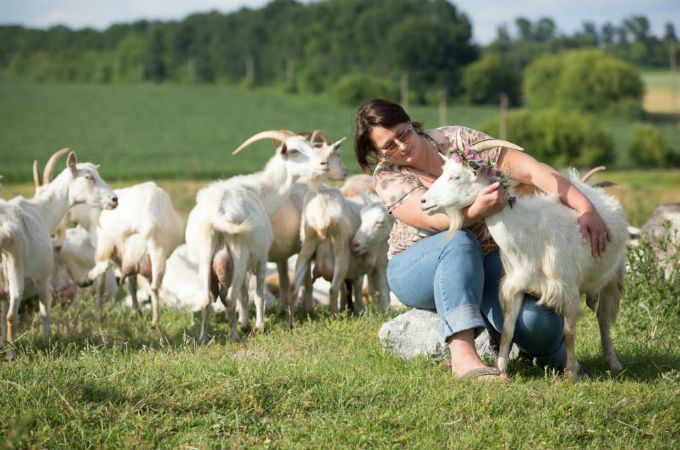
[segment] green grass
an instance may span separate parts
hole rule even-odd
[[[102,164],[101,172],[104,179],[215,178],[258,170],[272,154],[271,142],[262,142],[233,158],[230,152],[253,134],[268,129],[310,130],[316,128],[326,131],[333,140],[347,135],[348,143],[344,144],[343,159],[352,172],[360,172],[352,151],[354,108],[343,107],[325,97],[287,94],[271,89],[245,90],[230,86],[120,85],[38,84],[6,74],[0,74],[0,156],[2,160],[0,171],[7,181],[29,181],[32,160],[37,157],[42,166],[54,151],[67,146],[78,152],[80,159]],[[451,107],[447,117],[463,125],[476,126],[483,120],[496,114],[495,108]],[[436,108],[413,108],[412,113],[430,127],[438,126]]]
[[[369,312],[361,318],[346,317],[330,318],[325,311],[312,319],[298,317],[296,330],[287,332],[283,318],[267,316],[267,333],[246,338],[243,343],[227,342],[228,329],[222,318],[214,315],[211,326],[212,343],[202,346],[196,344],[200,318],[188,312],[164,310],[159,330],[150,329],[148,310],[141,318],[112,304],[97,318],[89,301],[66,311],[55,309],[52,346],[44,349],[39,343],[39,319],[23,326],[16,362],[0,364],[1,447],[31,448],[541,448],[680,448],[678,437],[680,430],[680,349],[677,345],[677,317],[668,317],[652,309],[648,318],[634,303],[626,306],[613,335],[625,372],[615,376],[607,371],[599,355],[599,339],[594,316],[589,313],[580,323],[577,351],[580,361],[592,371],[593,378],[575,383],[524,360],[511,361],[512,382],[506,385],[454,380],[443,366],[424,359],[406,362],[382,350],[376,336],[385,316]]]
[[[643,70],[642,77],[645,87],[645,94],[643,104],[645,110],[652,113],[667,114],[674,114],[676,125],[678,121],[677,115],[680,111],[680,80],[676,74],[675,80],[670,70],[662,69],[655,70]],[[675,91],[676,99],[673,98],[673,83],[675,83]]]
[[[257,144],[239,156],[233,157],[229,153],[252,134],[267,129],[309,130],[315,128],[324,129],[334,140],[346,135],[350,140],[344,145],[343,159],[352,172],[359,172],[352,150],[354,108],[343,107],[327,97],[288,94],[269,88],[246,90],[231,86],[187,86],[166,84],[114,85],[36,83],[5,73],[0,73],[0,153],[2,160],[0,172],[6,182],[29,181],[32,161],[37,158],[42,167],[51,153],[63,147],[71,147],[82,159],[102,164],[101,172],[105,179],[215,178],[250,172],[260,168],[271,154],[271,145],[267,142]],[[628,155],[628,138],[636,121],[618,118],[604,118],[603,123],[614,138],[617,157],[611,168],[635,168]],[[498,114],[497,107],[450,105],[446,115],[448,123],[475,127]],[[677,116],[657,114],[647,117],[663,129],[674,152],[680,155],[680,132]],[[437,107],[414,106],[408,109],[411,116],[431,127],[440,126]]]

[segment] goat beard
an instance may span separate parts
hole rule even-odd
[[[446,238],[447,242],[457,231],[461,229],[463,222],[464,217],[462,211],[457,209],[450,209],[446,210],[446,214],[449,218],[450,222],[449,228],[445,238]]]

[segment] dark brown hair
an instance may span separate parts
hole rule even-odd
[[[365,102],[357,112],[354,145],[355,155],[360,166],[364,172],[370,174],[372,171],[372,165],[376,164],[380,157],[371,136],[372,129],[377,126],[386,128],[390,128],[397,124],[411,121],[410,117],[400,105],[384,99],[375,98]],[[419,133],[421,132],[422,124],[418,122],[412,122],[413,126]]]

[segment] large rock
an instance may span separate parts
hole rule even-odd
[[[449,350],[447,345],[441,338],[437,330],[438,315],[434,312],[416,309],[412,309],[398,316],[382,325],[378,336],[385,350],[389,350],[405,360],[409,360],[415,357],[422,356],[434,358],[441,358],[448,357]],[[495,360],[496,352],[489,339],[489,333],[485,330],[475,338],[475,346],[480,357]],[[513,345],[510,357],[515,357],[517,353],[516,347]]]
[[[661,239],[665,231],[663,225],[664,221],[670,221],[671,225],[671,233],[675,232],[680,233],[680,203],[670,203],[658,206],[653,212],[642,228],[642,233],[648,236],[653,241],[657,241]]]
[[[671,203],[661,205],[654,210],[650,217],[644,225],[641,231],[643,235],[647,236],[655,247],[655,255],[660,267],[664,268],[666,278],[669,279],[676,268],[673,264],[676,247],[680,240],[680,203]],[[664,225],[666,221],[670,222],[671,240],[664,249],[661,242],[666,232]]]

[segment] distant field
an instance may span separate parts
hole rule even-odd
[[[43,163],[53,151],[69,145],[81,158],[102,164],[101,174],[110,179],[181,178],[215,178],[250,172],[260,168],[273,151],[270,142],[260,144],[233,158],[230,152],[254,133],[268,129],[308,130],[318,128],[327,132],[332,139],[349,138],[343,149],[343,158],[351,171],[359,172],[351,145],[355,109],[343,107],[324,97],[283,94],[271,89],[243,90],[232,86],[114,85],[37,84],[0,73],[0,172],[7,181],[30,181],[30,165],[35,157]],[[453,107],[447,113],[450,122],[474,127],[496,114],[496,108]],[[412,115],[431,127],[438,126],[436,108],[417,108],[411,108]]]
[[[649,112],[658,113],[678,113],[680,106],[680,83],[677,78],[675,79],[676,87],[676,96],[674,99],[672,93],[673,81],[670,70],[647,70],[642,73],[645,86],[645,96],[643,102],[644,109]]]

